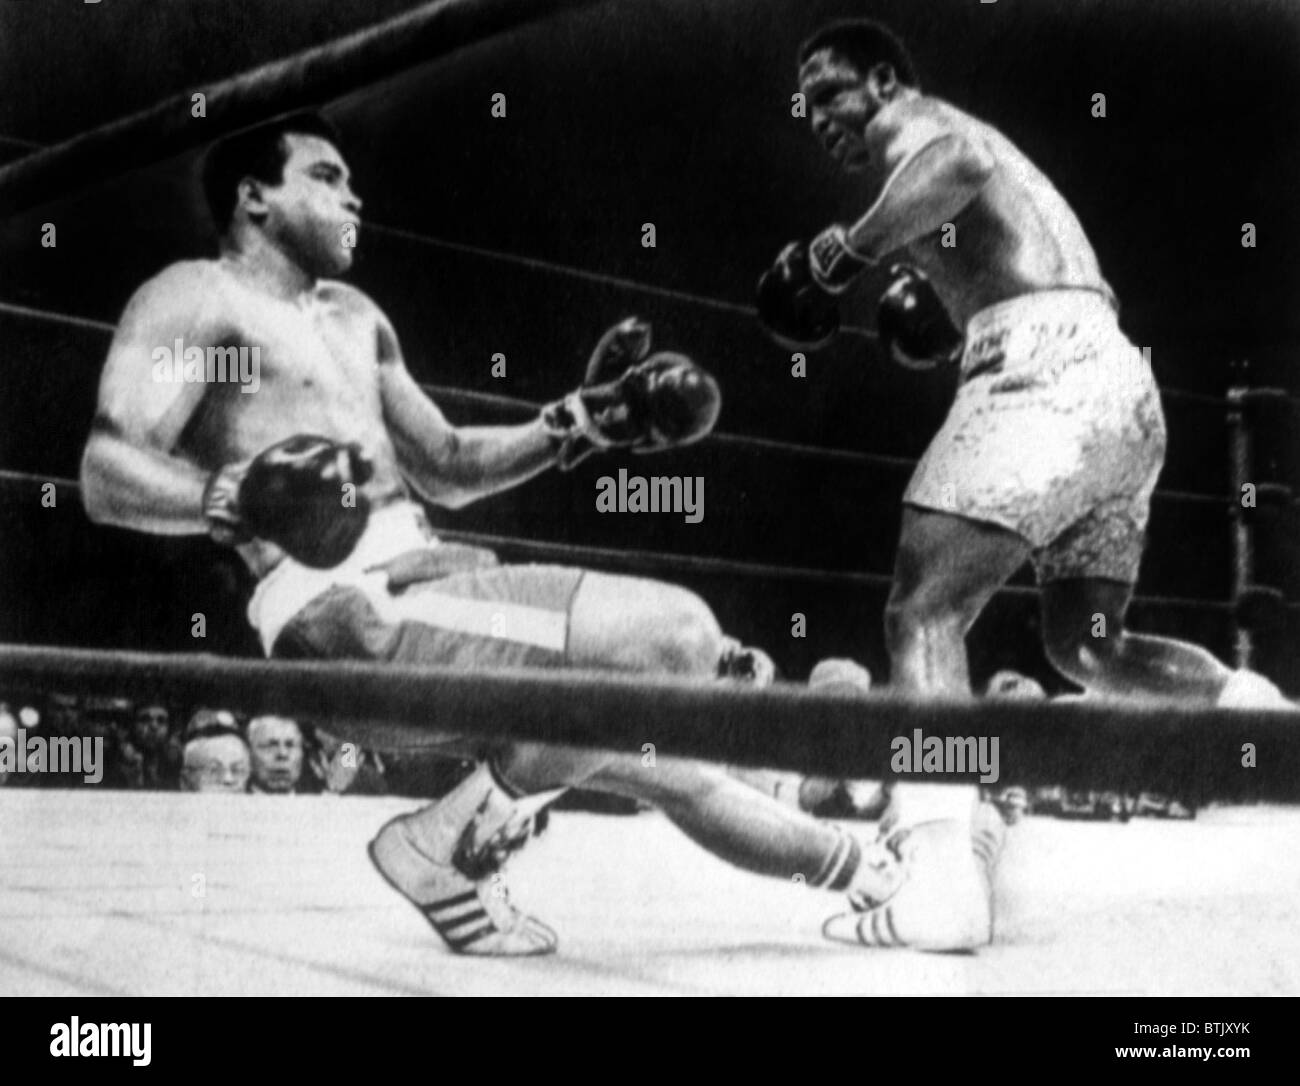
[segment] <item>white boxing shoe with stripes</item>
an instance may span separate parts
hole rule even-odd
[[[416,813],[397,817],[384,826],[369,846],[370,858],[388,883],[410,900],[453,952],[466,955],[512,957],[554,953],[559,939],[551,928],[513,906],[500,872],[505,860],[530,838],[536,811],[561,793],[556,792],[515,802],[494,782],[487,767],[483,766],[437,803]]]
[[[907,948],[935,952],[971,951],[990,944],[993,937],[992,873],[1006,830],[996,813],[991,820],[977,817],[974,825],[958,819],[932,821],[894,832],[885,843],[898,859],[903,878],[897,890],[883,902],[851,898],[852,911],[829,918],[823,926],[823,935],[832,941],[876,948]]]

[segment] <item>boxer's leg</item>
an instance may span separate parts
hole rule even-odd
[[[1277,688],[1264,677],[1248,671],[1233,671],[1204,648],[1182,640],[1128,631],[1125,621],[1140,563],[1150,490],[1144,486],[1137,494],[1101,504],[1035,557],[1041,583],[1041,604],[1044,644],[1049,660],[1064,675],[1097,696],[1117,698],[1174,698],[1194,703],[1263,706],[1288,704]]]
[[[526,794],[577,784],[642,799],[661,807],[675,823],[702,846],[745,869],[788,879],[801,873],[808,885],[854,890],[874,900],[890,894],[899,874],[892,858],[878,856],[876,865],[861,862],[862,847],[842,830],[780,804],[727,774],[725,768],[664,756],[652,766],[643,765],[640,751],[622,753],[524,743],[501,747],[492,760],[497,787]],[[567,602],[568,627],[562,662],[570,666],[713,678],[726,641],[710,608],[692,592],[654,580],[584,573]],[[564,591],[546,588],[548,580],[564,580],[561,571],[539,567],[507,567],[449,585],[430,585],[431,594],[466,593],[525,606],[558,606]],[[542,625],[503,609],[497,630],[519,636]],[[423,655],[412,646],[400,655]]]
[[[1167,697],[1200,704],[1289,707],[1289,703],[1273,684],[1258,674],[1230,669],[1207,650],[1192,643],[1161,636],[1130,632],[1125,626],[1125,617],[1134,586],[1095,577],[1050,582],[1042,588],[1042,606],[1045,647],[1050,661],[1062,674],[1095,695],[1118,698]]]
[[[1109,696],[1128,697],[1146,695],[1209,702],[1216,700],[1232,672],[1209,652],[1190,643],[1157,636],[1132,633],[1125,628],[1125,616],[1134,590],[1131,584],[1089,577],[1053,581],[1043,586],[1041,596],[1045,646],[1050,661],[1062,674],[1091,692]]]
[[[932,949],[972,948],[989,942],[992,929],[992,873],[1006,830],[1001,817],[991,805],[980,801],[978,787],[962,784],[917,784],[887,781],[881,787],[889,802],[881,822],[882,834],[902,826],[902,854],[919,876],[897,900],[864,912],[831,917],[824,931],[829,939],[878,946],[911,945]],[[971,697],[965,636],[990,598],[1030,555],[1029,543],[1008,528],[927,508],[905,505],[894,583],[886,610],[886,638],[891,657],[891,687],[919,696]],[[947,894],[948,907],[935,906]]]
[[[583,575],[568,607],[568,635],[563,664],[573,667],[709,678],[716,675],[725,638],[711,609],[696,594],[682,588],[653,580],[588,572]],[[501,775],[523,792],[581,783],[613,757],[609,752],[526,743],[513,743],[498,756]]]
[[[678,586],[643,578],[586,573],[571,604],[568,655],[569,666],[706,677],[716,675],[725,637],[710,607],[696,594]]]
[[[896,861],[878,848],[868,850],[864,861],[864,847],[833,823],[820,821],[780,803],[729,775],[725,768],[687,759],[660,756],[651,767],[643,765],[639,756],[617,755],[585,782],[583,786],[644,800],[660,808],[687,836],[722,859],[747,870],[785,879],[801,876],[806,885],[857,892],[876,901],[888,897],[897,886],[900,872]]]
[[[890,688],[917,694],[967,696],[971,695],[965,641],[967,632],[991,597],[1029,556],[1030,546],[1018,535],[997,525],[911,505],[905,506],[893,584],[885,615],[886,642],[891,658]]]

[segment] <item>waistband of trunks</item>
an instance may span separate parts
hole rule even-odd
[[[993,367],[1000,369],[1014,332],[1035,325],[1054,325],[1063,328],[1073,323],[1097,325],[1102,322],[1118,327],[1118,314],[1112,295],[1099,289],[1083,288],[1057,288],[1024,294],[982,309],[973,315],[967,323],[961,370],[963,379],[973,376],[975,371]]]
[[[984,308],[975,313],[967,322],[966,337],[968,345],[976,338],[1008,323],[1037,318],[1062,319],[1104,314],[1117,318],[1117,308],[1112,295],[1100,289],[1086,288],[1054,288],[1024,294]]]
[[[280,630],[299,609],[317,595],[334,586],[379,587],[388,588],[390,565],[412,553],[446,546],[434,534],[421,507],[412,502],[403,501],[372,511],[365,531],[353,552],[345,561],[332,569],[322,570],[307,567],[287,557],[263,576],[254,590],[248,606],[249,621],[260,634],[268,654]]]

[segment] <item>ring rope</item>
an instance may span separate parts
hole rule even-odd
[[[513,557],[562,564],[659,573],[717,575],[868,588],[888,588],[892,583],[891,575],[864,571],[843,571],[739,561],[731,559],[629,548],[609,548],[552,541],[532,540],[490,533],[438,528],[434,533],[443,540],[487,547]],[[1236,605],[1229,601],[1146,595],[1134,595],[1133,605],[1175,610],[1180,608],[1234,614]],[[48,482],[76,493],[81,489],[78,481],[71,478],[43,477],[24,472],[0,469],[0,487],[34,486]],[[1040,590],[1033,586],[1012,584],[1000,588],[997,594],[1027,599],[1037,597]]]
[[[86,188],[86,177],[103,178],[166,159],[229,133],[299,109],[314,107],[397,76],[402,72],[533,21],[590,6],[600,0],[468,0],[434,0],[385,21],[209,85],[189,88],[148,108],[100,126],[51,147],[27,155],[0,169],[0,215],[10,215]],[[196,125],[191,115],[191,94],[198,92],[206,96],[206,118]]]
[[[1200,803],[1209,799],[1300,800],[1300,711],[1225,711],[1174,703],[1038,703],[985,701],[920,701],[886,691],[859,697],[837,696],[786,683],[763,689],[710,681],[560,669],[463,670],[340,660],[292,662],[229,658],[205,654],[154,654],[0,644],[0,679],[8,692],[66,690],[221,706],[250,714],[270,712],[321,723],[355,721],[369,746],[445,743],[447,732],[478,738],[533,740],[641,754],[649,742],[658,757],[681,756],[837,776],[881,777],[888,772],[896,736],[999,737],[999,782],[1171,793]],[[1258,768],[1243,769],[1241,750],[1246,742],[1258,749]],[[953,782],[923,774],[909,779]]]
[[[705,440],[719,445],[822,459],[827,462],[863,466],[882,466],[904,470],[912,468],[918,463],[915,458],[782,441],[749,435],[714,432]],[[543,407],[542,403],[522,398],[449,386],[421,383],[422,389],[437,400],[476,406],[534,412]],[[25,318],[63,324],[113,334],[116,326],[107,322],[0,301],[0,313],[10,313]],[[1221,506],[1229,499],[1212,495],[1158,488],[1154,496],[1165,500]],[[1171,391],[1178,395],[1177,390],[1162,390],[1162,395]],[[1226,411],[1229,403],[1226,399],[1222,403]]]
[[[366,222],[365,230],[420,243],[426,246],[495,261],[505,262],[562,277],[572,278],[693,304],[704,308],[756,318],[758,309],[751,305],[732,302],[690,292],[656,285],[633,279],[559,263],[542,258],[512,253],[435,237],[410,230]],[[874,330],[848,324],[840,329],[870,339],[877,338]]]

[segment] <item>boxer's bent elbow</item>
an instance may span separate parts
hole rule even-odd
[[[89,519],[96,524],[113,524],[114,505],[109,498],[109,486],[103,462],[106,438],[98,433],[91,436],[84,450],[80,466],[79,482],[82,504]]]
[[[98,430],[93,432],[84,451],[80,467],[79,483],[83,508],[92,523],[122,527],[133,527],[132,522],[124,510],[130,503],[123,501],[120,461],[120,440],[110,432]]]

